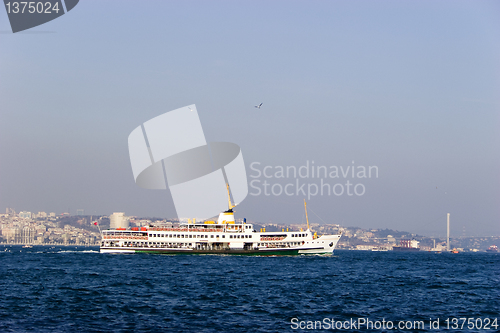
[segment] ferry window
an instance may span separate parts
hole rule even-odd
[[[192,238],[192,235],[189,235],[189,238]]]
[[[222,238],[225,238],[225,235],[222,235]]]
[[[214,238],[214,235],[211,235],[211,238]]]

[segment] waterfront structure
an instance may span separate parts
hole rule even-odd
[[[6,239],[7,243],[14,244],[35,244],[36,229],[26,226],[24,227],[14,227],[6,228],[2,229],[2,236]]]
[[[420,249],[418,246],[419,242],[418,241],[413,239],[411,240],[402,240],[404,239],[400,240],[400,246],[393,246],[393,251],[419,251]]]

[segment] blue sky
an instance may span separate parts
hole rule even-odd
[[[207,141],[226,141],[240,144],[249,175],[251,162],[260,162],[262,166],[302,166],[309,160],[324,166],[375,165],[379,170],[379,178],[363,180],[367,192],[362,196],[314,196],[307,205],[326,222],[370,228],[390,228],[434,235],[445,235],[446,214],[450,212],[454,234],[500,235],[500,61],[500,5],[493,1],[214,1],[145,1],[81,1],[72,11],[55,20],[24,32],[12,34],[5,10],[0,13],[0,206],[31,211],[75,212],[82,207],[89,214],[108,214],[118,210],[130,215],[170,217],[176,214],[168,192],[141,189],[135,185],[128,156],[127,137],[131,131],[143,122],[168,111],[194,103],[197,107]],[[303,221],[303,196],[248,196],[236,210],[238,216],[261,222],[294,223]],[[294,180],[272,179],[272,183],[286,184]],[[260,111],[252,106],[264,102]],[[328,180],[333,184],[345,180]]]

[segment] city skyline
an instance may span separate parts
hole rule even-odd
[[[48,213],[44,211],[34,212],[24,210],[17,212],[11,208],[6,208],[6,214],[0,214],[0,216],[12,216],[21,218],[30,221],[34,219],[47,218],[76,217],[86,218],[89,217],[91,222],[103,217],[108,219],[115,214],[124,214],[125,218],[133,218],[134,221],[150,221],[147,223],[153,223],[154,220],[163,221],[178,222],[182,221],[186,222],[189,218],[184,218],[180,219],[176,217],[148,216],[129,215],[123,212],[116,212],[98,215],[79,215],[78,212],[82,209],[76,209],[76,214],[71,214],[71,210],[58,213],[52,212]],[[317,221],[311,224],[313,230],[320,229],[324,226],[330,226],[335,225],[344,228],[356,228],[370,230],[374,229],[379,230],[389,229],[374,225],[368,226],[363,228],[359,226],[346,226],[338,224],[334,224],[328,223],[311,210],[312,219]],[[455,238],[466,237],[480,238],[485,237],[500,237],[498,234],[491,234],[485,235],[468,233],[465,227],[461,229],[457,228],[452,224],[450,235]],[[273,222],[268,222],[248,219],[247,222],[265,226],[269,225],[276,226],[288,226],[298,228],[297,226],[306,226],[306,220],[287,223]],[[446,233],[436,233],[434,234],[414,234],[426,237],[446,238]],[[391,229],[392,231],[409,232],[403,229]],[[238,218],[237,221],[243,221],[245,218]],[[440,221],[444,226],[446,221]],[[217,219],[215,217],[211,219]]]
[[[65,213],[57,216],[52,212],[48,214],[44,212],[33,213],[24,211],[17,214],[11,209],[7,209],[6,214],[0,214],[0,243],[6,245],[24,245],[29,247],[34,245],[99,246],[101,238],[100,231],[109,229],[124,230],[128,227],[132,230],[145,229],[149,227],[176,228],[180,222],[176,219],[161,219],[127,216],[122,212],[116,212],[107,216],[95,216],[69,215]],[[410,242],[423,251],[444,252],[448,244],[445,237],[413,234],[402,230],[371,228],[347,227],[336,224],[325,224],[311,223],[311,230],[319,235],[330,234],[343,234],[338,244],[339,249],[374,251],[389,251],[400,242]],[[452,247],[461,252],[474,252],[490,250],[500,241],[500,236],[468,236],[462,235],[450,237]],[[255,221],[245,221],[253,224],[254,228],[273,232],[280,231],[302,231],[308,227],[306,223],[285,225],[271,224],[261,224]],[[242,218],[238,222],[243,223]],[[183,221],[189,223],[192,221]]]

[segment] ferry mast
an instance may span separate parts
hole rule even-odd
[[[307,230],[310,230],[309,222],[308,220],[307,205],[305,200],[304,198],[304,203],[306,218],[307,226]]]

